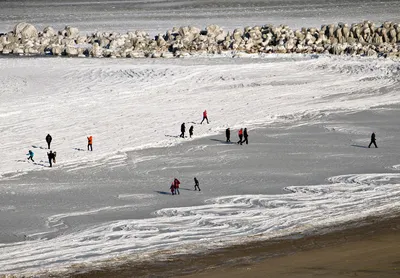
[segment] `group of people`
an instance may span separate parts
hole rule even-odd
[[[186,130],[185,123],[182,123],[181,128],[181,132],[180,136],[181,138],[185,138],[185,132]],[[193,135],[193,131],[194,129],[193,124],[189,129],[189,135],[191,139]]]
[[[172,181],[170,188],[172,196],[173,195],[180,195],[179,187],[180,185],[180,181],[176,178],[174,178],[173,183]],[[199,190],[200,192],[201,190],[199,186],[199,182],[195,176],[194,178],[194,187],[195,191]]]
[[[47,153],[49,163],[49,167],[52,167],[52,163],[56,163],[56,152],[51,150]],[[93,138],[94,137],[91,136],[87,137],[88,143],[87,147],[88,151],[93,151],[92,142],[93,144]],[[47,134],[47,137],[46,135],[45,139],[49,150],[51,148],[52,136],[49,134]],[[28,162],[30,159],[33,163],[34,161],[33,156],[34,158],[34,152],[31,150],[29,150],[27,154],[28,156]]]
[[[181,127],[181,133],[179,137],[184,138],[185,138],[186,127],[184,122],[183,124],[182,122]],[[201,122],[199,123],[202,124],[205,119],[207,122],[207,124],[209,124],[208,115],[207,117],[207,112],[205,109],[203,112],[203,118]],[[189,135],[191,139],[193,135],[194,126],[193,128],[193,124],[189,129]]]
[[[247,128],[242,128],[238,131],[239,141],[236,143],[242,145],[244,143],[248,144],[248,135]],[[226,143],[231,142],[230,139],[230,128],[227,128],[225,132],[226,138]]]

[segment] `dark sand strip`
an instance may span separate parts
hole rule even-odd
[[[345,226],[335,227],[340,230],[319,235],[311,235],[296,239],[286,239],[258,242],[221,249],[207,254],[173,257],[169,261],[140,264],[129,263],[117,268],[110,268],[71,276],[80,278],[109,277],[179,277],[183,276],[188,278],[207,277],[211,278],[218,277],[303,277],[400,277],[400,216],[384,219],[379,217],[369,218],[359,222],[350,223]]]

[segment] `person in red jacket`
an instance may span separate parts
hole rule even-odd
[[[205,120],[207,120],[207,124],[209,124],[208,117],[207,116],[207,112],[205,109],[203,113],[203,118],[200,124],[203,124],[201,123]]]
[[[243,129],[241,128],[238,133],[239,139],[240,140],[236,143],[242,145],[243,141],[242,138],[243,140]]]
[[[88,136],[90,137],[87,137],[88,141],[88,148],[87,146],[88,150],[89,152],[89,147],[91,152],[92,150],[92,136]]]
[[[175,194],[181,195],[180,194],[179,189],[180,181],[176,178],[174,178],[174,183],[173,181],[175,189]]]

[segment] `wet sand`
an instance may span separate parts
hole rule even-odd
[[[400,277],[400,216],[383,219],[379,217],[369,218],[337,227],[335,231],[319,231],[319,235],[296,235],[297,239],[279,239],[271,241],[256,242],[217,250],[208,254],[175,257],[167,262],[158,262],[138,265],[128,264],[115,268],[105,269],[83,274],[78,274],[71,276],[80,278],[105,277],[184,277],[191,278],[210,277],[311,277]]]

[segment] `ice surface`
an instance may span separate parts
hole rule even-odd
[[[271,58],[204,58],[165,60],[2,59],[0,78],[3,90],[1,95],[3,120],[0,126],[3,138],[1,167],[4,177],[0,183],[0,201],[1,237],[0,273],[30,274],[64,271],[126,261],[162,258],[166,254],[197,252],[235,243],[314,231],[322,227],[373,214],[387,213],[398,209],[400,197],[398,158],[395,151],[399,133],[395,131],[398,115],[397,103],[398,63],[387,60],[341,57],[275,56]],[[222,133],[228,125],[232,128],[232,142],[236,141],[236,128],[249,127],[250,145],[225,144]],[[47,168],[44,136],[48,133],[53,135],[53,148],[59,154],[54,169]],[[195,140],[176,138],[182,121],[195,127]],[[180,196],[170,196],[167,190],[174,175],[183,181]],[[377,132],[379,149],[366,149],[371,131]],[[30,147],[35,151],[37,164],[27,163],[23,156]],[[85,151],[86,138],[89,134],[94,136],[94,152]],[[212,123],[200,125],[201,113],[206,108]],[[193,192],[193,176],[200,178],[201,192]],[[9,173],[16,170],[18,176]]]
[[[98,31],[115,31],[124,33],[128,31],[143,30],[153,35],[165,32],[175,26],[195,26],[201,28],[211,24],[216,24],[228,31],[249,26],[271,24],[286,24],[293,28],[310,27],[318,27],[324,24],[343,22],[351,23],[371,20],[376,22],[391,21],[400,22],[400,9],[397,1],[374,1],[370,0],[344,1],[286,0],[249,1],[231,0],[216,1],[210,0],[146,1],[130,0],[118,1],[98,0],[76,1],[39,1],[0,1],[0,20],[1,32],[10,31],[18,22],[28,22],[42,29],[47,26],[52,26],[58,30],[62,29],[67,25],[78,27],[83,34]]]

